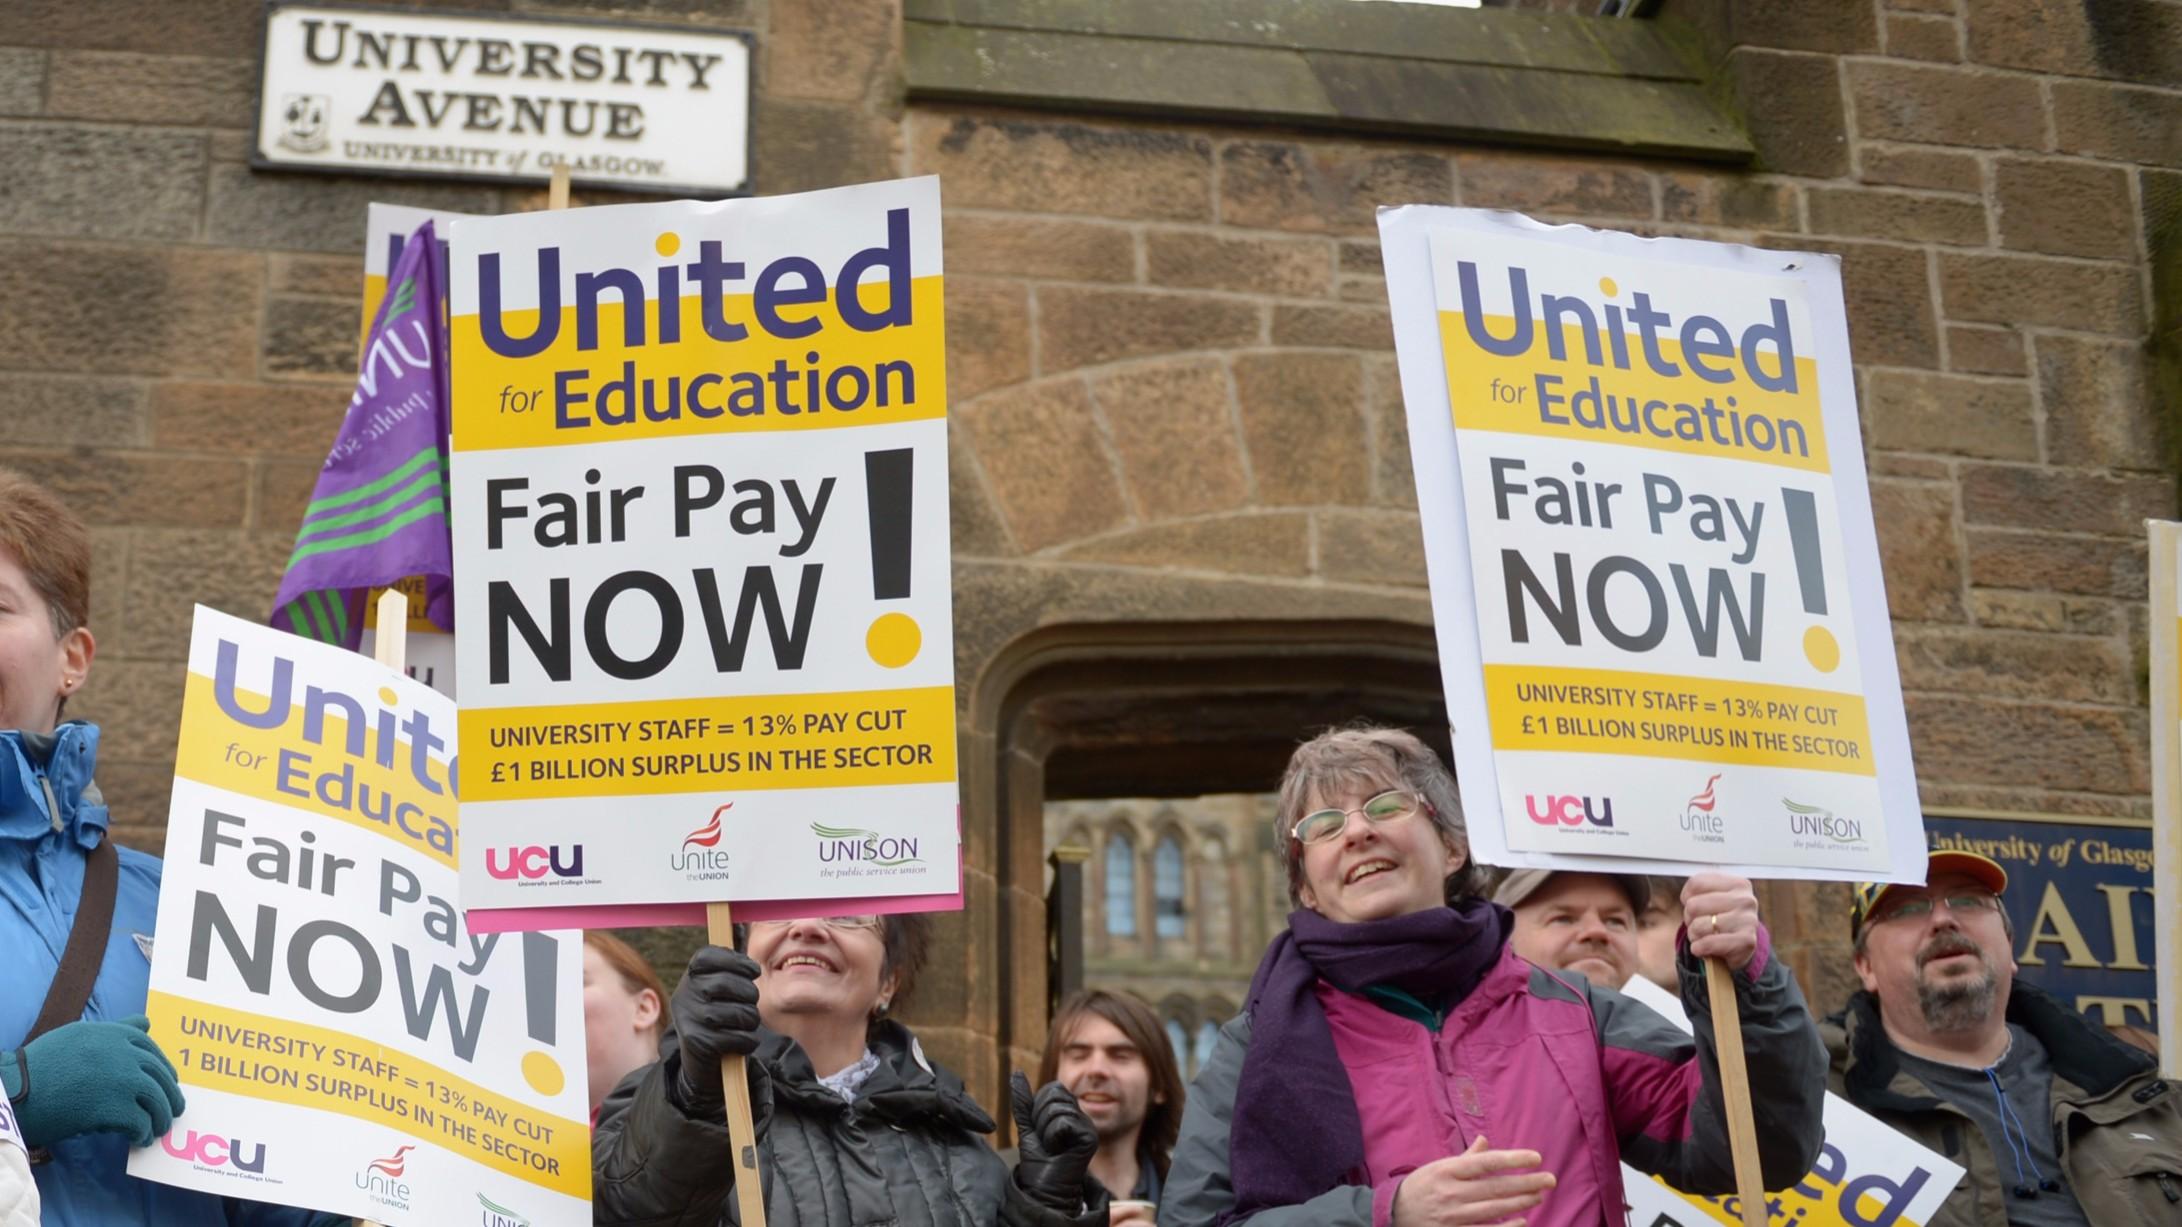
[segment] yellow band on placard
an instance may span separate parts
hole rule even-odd
[[[1867,776],[1876,775],[1865,703],[1860,695],[1795,686],[1626,671],[1552,666],[1498,664],[1485,666],[1486,697],[1494,750],[1614,754],[1806,769]]]
[[[464,708],[459,719],[464,796],[467,801],[525,800],[575,796],[657,795],[737,789],[818,788],[951,782],[956,777],[953,686],[874,691],[644,701],[494,709]]]
[[[1814,1172],[1807,1175],[1798,1185],[1776,1195],[1783,1208],[1782,1214],[1777,1216],[1800,1227],[1851,1227],[1852,1221],[1846,1216],[1841,1183],[1824,1179]],[[1724,1204],[1726,1197],[1705,1197],[1681,1193],[1657,1177],[1651,1177],[1657,1184],[1725,1227],[1741,1227],[1744,1220]],[[1856,1199],[1857,1224],[1878,1223],[1889,1208],[1879,1197],[1865,1192]],[[1889,1220],[1891,1227],[1922,1227],[1921,1221],[1898,1211],[1897,1216]]]
[[[511,360],[488,348],[476,314],[451,319],[453,450],[462,452],[750,432],[861,426],[945,417],[947,405],[942,277],[914,278],[910,291],[913,323],[863,333],[844,323],[833,300],[799,309],[820,327],[805,338],[778,338],[752,324],[751,296],[727,296],[722,315],[748,331],[737,341],[716,341],[707,337],[700,298],[679,299],[679,341],[659,342],[656,304],[646,304],[642,344],[624,344],[623,307],[611,301],[597,306],[596,348],[578,349],[576,307],[565,307],[554,341],[537,355]],[[516,338],[535,334],[538,311],[507,311],[502,325]],[[861,287],[867,306],[884,307],[885,285]]]
[[[184,1087],[202,1087],[259,1100],[331,1112],[421,1137],[462,1157],[537,1186],[585,1200],[591,1192],[590,1134],[586,1123],[523,1104],[425,1060],[340,1032],[153,991],[147,997],[152,1037],[173,1061]]]
[[[1460,312],[1441,312],[1439,320],[1453,420],[1458,429],[1503,432],[1766,463],[1819,473],[1830,471],[1816,363],[1811,358],[1796,358],[1795,393],[1768,391],[1739,376],[1726,383],[1710,383],[1691,374],[1677,341],[1657,340],[1661,357],[1685,370],[1681,377],[1662,377],[1637,357],[1626,367],[1590,362],[1582,328],[1564,327],[1562,357],[1556,359],[1542,340],[1512,358],[1489,353],[1471,340]],[[1486,316],[1489,336],[1506,337],[1513,329],[1512,317]]]
[[[292,705],[280,726],[261,729],[242,724],[220,709],[211,678],[192,672],[187,679],[176,761],[177,775],[223,790],[334,819],[383,835],[448,867],[455,868],[456,800],[444,761],[425,757],[425,775],[440,792],[420,783],[414,773],[413,742],[392,738],[386,752],[391,765],[380,764],[374,730],[364,728],[355,744],[363,753],[350,754],[349,722],[335,710],[326,710],[315,729],[304,705]],[[237,700],[254,712],[268,708],[268,696],[242,692]]]

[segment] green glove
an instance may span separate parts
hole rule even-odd
[[[126,1135],[134,1146],[144,1147],[166,1132],[185,1105],[174,1068],[148,1033],[149,1019],[141,1015],[114,1022],[80,1021],[55,1028],[19,1050],[0,1052],[0,1085],[11,1098],[24,1140],[32,1147],[47,1147],[62,1139],[83,1134],[108,1132]]]

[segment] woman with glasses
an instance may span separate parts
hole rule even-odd
[[[1733,1173],[1699,958],[1722,957],[1735,975],[1767,1187],[1783,1188],[1807,1174],[1821,1146],[1826,1055],[1794,981],[1770,952],[1749,881],[1719,873],[1697,874],[1685,887],[1680,980],[1697,1039],[1609,989],[1528,964],[1509,949],[1511,914],[1484,899],[1451,776],[1427,746],[1399,730],[1362,726],[1325,733],[1296,750],[1281,784],[1277,833],[1296,910],[1259,965],[1245,1011],[1229,1024],[1191,1088],[1160,1217],[1162,1226],[1371,1227],[1510,1222],[1597,1227],[1625,1222],[1621,1160],[1692,1193],[1733,1192]]]
[[[672,1023],[659,1060],[644,1076],[623,1081],[602,1107],[594,1139],[594,1216],[598,1224],[739,1224],[721,1070],[725,1054],[745,1054],[770,1227],[838,1227],[878,1223],[914,1227],[1062,1227],[1105,1222],[1104,1212],[1082,1214],[1083,1178],[1097,1143],[1096,1133],[1064,1089],[1052,1085],[1033,1098],[1018,1074],[1015,1109],[1023,1156],[1012,1174],[986,1139],[996,1126],[953,1074],[929,1063],[911,1032],[890,1016],[911,990],[928,950],[930,919],[920,915],[853,915],[748,925],[739,950],[708,946],[696,951],[672,999]]]

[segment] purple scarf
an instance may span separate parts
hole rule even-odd
[[[1351,994],[1376,986],[1394,987],[1449,1011],[1472,991],[1498,961],[1512,926],[1512,913],[1483,899],[1466,899],[1456,904],[1388,919],[1349,924],[1331,921],[1309,910],[1296,910],[1261,962],[1250,989],[1251,1039],[1239,1079],[1230,1131],[1230,1168],[1236,1202],[1220,1222],[1231,1222],[1269,1208],[1298,1204],[1344,1183],[1356,1183],[1364,1166],[1362,1129],[1347,1071],[1340,1061],[1316,988],[1320,979]]]

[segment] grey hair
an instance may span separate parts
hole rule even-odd
[[[1275,818],[1277,842],[1287,870],[1291,906],[1301,906],[1300,891],[1303,884],[1302,845],[1292,834],[1296,821],[1327,798],[1346,792],[1374,793],[1394,788],[1415,793],[1426,803],[1428,816],[1436,830],[1462,854],[1464,864],[1446,878],[1446,897],[1449,902],[1484,893],[1487,875],[1470,856],[1465,822],[1453,776],[1432,749],[1408,731],[1362,722],[1325,731],[1296,748],[1281,779]]]

